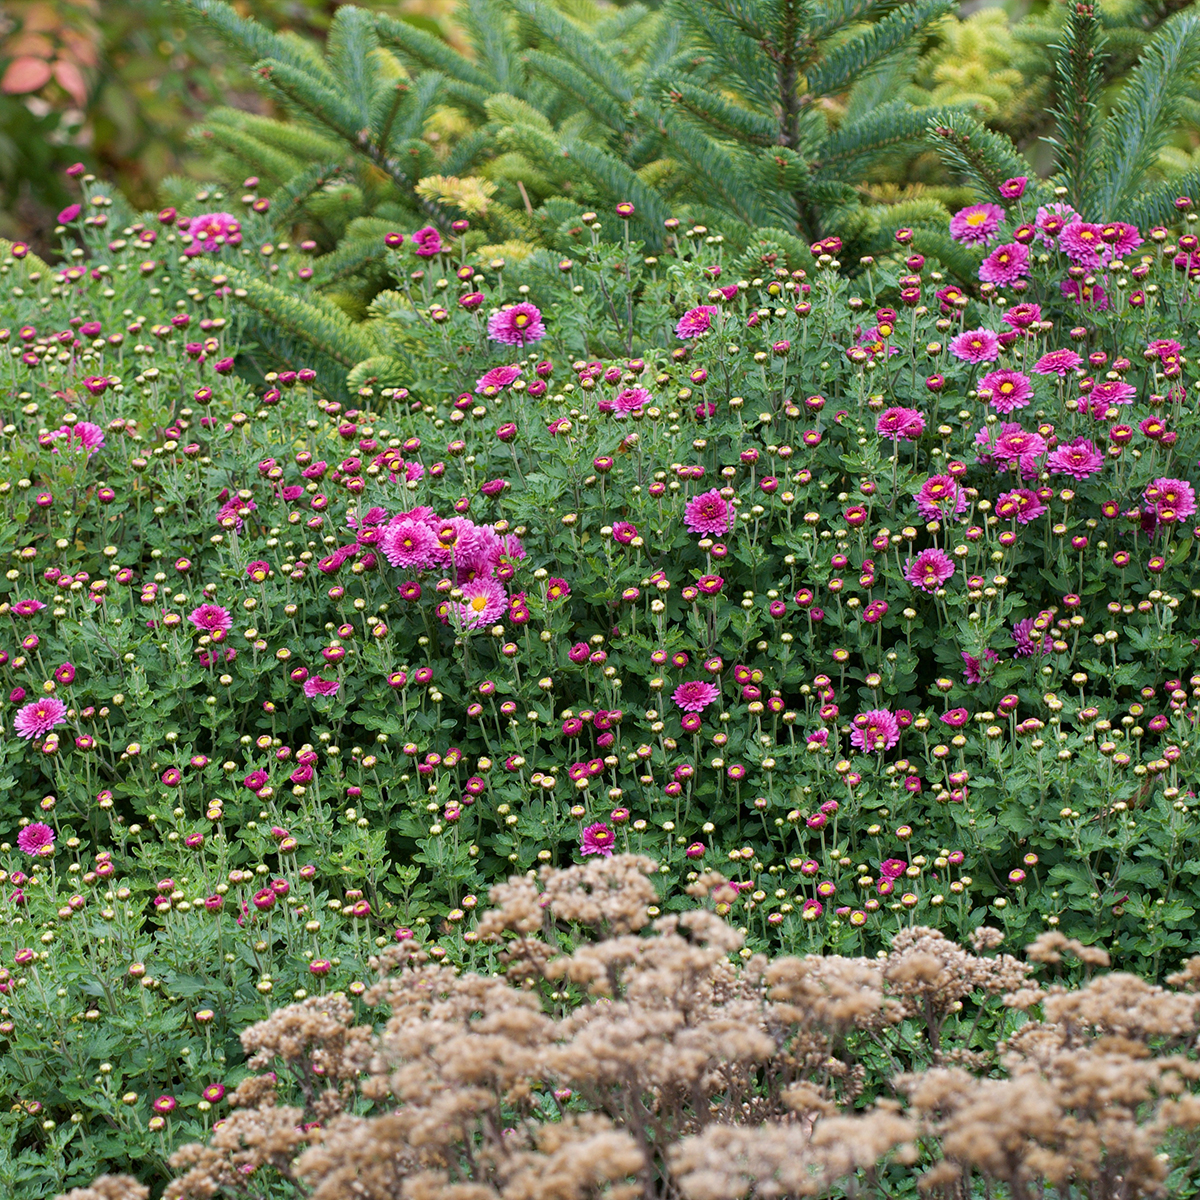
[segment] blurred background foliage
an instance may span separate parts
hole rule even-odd
[[[168,180],[211,178],[230,162],[213,161],[221,147],[204,145],[195,130],[222,106],[260,117],[279,117],[284,112],[215,38],[166,0],[6,0],[0,12],[0,236],[29,240],[48,251],[57,211],[68,202],[61,171],[75,160],[114,180],[138,207],[153,208],[174,198]],[[1060,37],[1066,7],[1058,0],[1010,0],[999,5],[968,3],[944,19],[889,72],[902,98],[919,106],[968,104],[989,127],[1010,137],[1036,167],[1050,170],[1055,46]],[[1157,28],[1194,0],[1103,0],[1099,7],[1105,38],[1105,83],[1115,90]],[[876,203],[911,203],[924,195],[950,201],[952,178],[932,151],[882,165],[870,175],[865,198]],[[323,41],[339,5],[331,0],[237,0],[238,14],[315,42]],[[470,57],[472,41],[456,23],[455,0],[402,0],[391,4],[363,4],[434,35]],[[1177,133],[1159,155],[1158,174],[1168,178],[1200,167],[1200,101],[1188,100]],[[471,193],[456,198],[458,207],[468,212],[473,199],[485,206],[495,186],[519,208],[528,200],[505,180],[506,158],[499,154],[483,168],[481,180],[446,185]],[[459,115],[447,109],[427,123],[423,137],[444,146],[469,132]],[[556,5],[567,18],[581,21],[582,6],[561,0]],[[835,124],[838,101],[828,101]],[[600,5],[611,12],[626,5]]]

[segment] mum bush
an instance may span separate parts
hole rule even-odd
[[[1178,229],[1086,221],[1061,200],[1034,206],[1018,176],[952,218],[947,232],[979,281],[954,285],[897,230],[888,253],[843,264],[835,234],[810,246],[813,268],[787,271],[773,249],[728,254],[720,231],[667,220],[664,253],[644,255],[623,202],[609,214],[582,213],[569,257],[540,251],[518,266],[473,260],[462,235],[395,229],[383,238],[393,285],[376,298],[346,390],[335,394],[301,361],[252,385],[260,350],[242,338],[247,302],[272,303],[280,326],[302,325],[310,250],[276,238],[263,206],[139,216],[86,175],[79,203],[62,213],[64,260],[52,269],[16,245],[5,256],[4,505],[13,558],[4,580],[3,861],[4,1186],[38,1196],[135,1158],[161,1180],[175,1140],[200,1133],[248,1071],[237,1034],[283,998],[365,993],[369,958],[397,940],[449,968],[493,970],[497,949],[481,935],[476,902],[497,879],[626,851],[654,860],[652,917],[683,918],[697,907],[689,889],[716,863],[733,878],[716,905],[743,939],[738,953],[884,954],[925,926],[964,942],[987,918],[1017,946],[1052,931],[1157,979],[1194,949],[1195,607],[1194,311],[1199,252],[1191,200],[1177,201]]]

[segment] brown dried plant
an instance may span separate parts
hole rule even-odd
[[[915,1171],[924,1194],[949,1200],[996,1194],[1026,1200],[1050,1194],[1104,1200],[1165,1196],[1172,1168],[1194,1168],[1200,1111],[1194,1050],[1200,1013],[1200,959],[1161,988],[1121,973],[1099,974],[1078,988],[1031,981],[1037,963],[1059,964],[1066,952],[1092,968],[1108,965],[1104,953],[1049,934],[1029,948],[1029,962],[995,952],[1004,935],[980,928],[969,951],[927,928],[901,929],[886,958],[786,957],[771,961],[745,950],[741,934],[709,908],[730,891],[721,876],[708,872],[691,887],[698,908],[652,919],[654,862],[627,854],[495,887],[479,933],[494,946],[502,974],[465,973],[433,962],[411,942],[380,956],[381,980],[365,998],[390,1014],[380,1031],[355,1022],[351,1004],[340,996],[314,997],[278,1011],[242,1035],[254,1067],[277,1069],[245,1081],[208,1144],[179,1149],[167,1200],[286,1195],[321,1200],[715,1200],[825,1196],[884,1197],[887,1170]],[[136,1200],[136,1184],[101,1180],[69,1200]]]

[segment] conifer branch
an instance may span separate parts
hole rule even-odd
[[[1056,107],[1052,110],[1056,125],[1056,136],[1048,139],[1055,147],[1058,172],[1067,191],[1067,198],[1077,209],[1084,210],[1086,197],[1103,172],[1103,148],[1098,109],[1102,81],[1101,68],[1103,41],[1098,12],[1093,0],[1075,0],[1067,6],[1067,18],[1062,31],[1062,40],[1056,47]]]

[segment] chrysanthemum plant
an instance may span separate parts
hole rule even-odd
[[[1178,198],[1173,228],[1091,223],[1033,201],[1019,176],[950,221],[945,235],[978,265],[978,289],[952,285],[914,251],[907,228],[852,281],[842,272],[836,235],[822,239],[810,269],[728,255],[719,230],[672,224],[657,255],[636,240],[628,201],[601,217],[581,212],[571,250],[511,266],[479,262],[464,241],[423,227],[384,239],[393,286],[377,299],[347,391],[331,391],[303,359],[252,389],[234,370],[249,359],[236,288],[291,287],[309,260],[297,247],[255,256],[280,270],[237,268],[271,233],[265,213],[138,216],[86,176],[78,203],[61,214],[66,255],[53,269],[21,247],[4,246],[3,505],[12,548],[4,585],[3,675],[0,1030],[6,1118],[0,1184],[14,1195],[45,1195],[102,1159],[161,1165],[184,1119],[206,1124],[245,1071],[236,1033],[283,996],[365,991],[368,956],[398,939],[451,966],[496,966],[476,927],[476,900],[505,876],[636,850],[656,861],[654,915],[690,910],[698,873],[719,863],[737,896],[720,901],[746,948],[873,954],[914,923],[962,937],[988,919],[1017,946],[1048,929],[1104,945],[1119,966],[1162,975],[1195,945],[1195,885],[1188,858],[1196,773],[1196,468],[1200,431],[1191,404],[1198,257],[1192,201]]]

